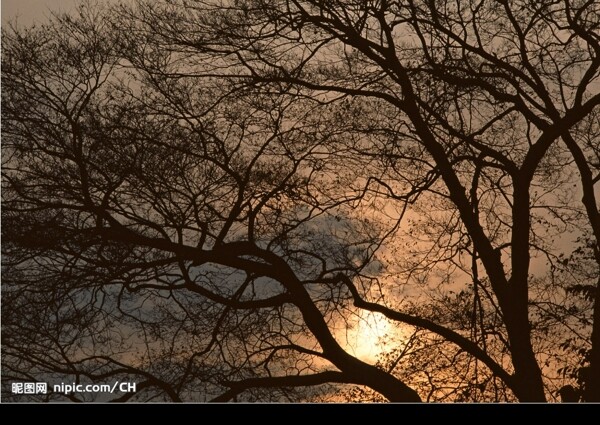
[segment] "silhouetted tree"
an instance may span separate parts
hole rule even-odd
[[[71,376],[95,379],[137,377],[146,389],[138,398],[230,400],[243,394],[249,399],[278,400],[318,397],[309,387],[321,387],[321,397],[332,396],[324,384],[355,384],[369,388],[349,391],[350,397],[368,397],[371,390],[392,401],[441,400],[502,400],[543,401],[577,382],[558,371],[560,367],[585,370],[582,399],[600,401],[600,216],[595,192],[599,179],[598,128],[600,48],[596,3],[564,1],[361,1],[239,0],[211,2],[169,0],[108,9],[81,7],[78,17],[62,17],[41,28],[3,31],[2,101],[3,161],[3,380]],[[379,313],[413,336],[389,336],[388,349],[375,366],[352,356],[338,334],[360,310]],[[585,237],[585,265],[566,261],[569,234]]]

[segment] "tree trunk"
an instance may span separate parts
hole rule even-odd
[[[600,278],[596,288],[594,300],[593,325],[591,339],[591,344],[590,365],[585,377],[584,400],[587,402],[600,402]]]
[[[360,382],[381,394],[392,402],[421,402],[421,399],[417,392],[390,374],[384,371],[351,356],[344,352],[340,352],[334,357],[338,357],[336,363],[343,371],[353,378],[356,382]]]
[[[505,320],[510,343],[510,347],[512,360],[515,371],[514,378],[514,392],[519,401],[524,402],[545,402],[546,398],[541,370],[535,356],[531,342],[530,327],[528,319],[528,312],[527,307],[520,306],[518,302],[515,302],[512,309],[505,311]]]
[[[392,375],[383,371],[348,354],[337,342],[331,332],[321,313],[310,297],[307,291],[288,264],[271,252],[254,248],[248,253],[260,256],[272,264],[273,277],[277,279],[288,289],[306,324],[322,347],[325,357],[355,382],[363,384],[378,392],[392,402],[418,402],[422,400],[417,392]]]

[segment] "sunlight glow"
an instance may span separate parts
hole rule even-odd
[[[348,350],[360,359],[370,362],[376,361],[378,355],[384,351],[387,340],[393,337],[395,334],[393,326],[385,317],[378,313],[361,312],[360,316],[356,318],[356,320],[352,327],[348,330],[347,339]]]

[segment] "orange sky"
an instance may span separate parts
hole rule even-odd
[[[24,25],[28,25],[34,21],[42,21],[49,14],[49,10],[67,10],[77,4],[79,0],[1,0],[2,24],[3,24],[17,17],[19,22]]]
[[[34,22],[43,22],[51,11],[66,11],[72,8],[82,0],[1,0],[1,12],[2,16],[1,21],[3,25],[17,17],[18,21],[21,25],[28,25]],[[94,0],[99,3],[114,2],[117,0]]]

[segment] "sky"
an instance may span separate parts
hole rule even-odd
[[[1,10],[2,16],[1,21],[3,25],[16,18],[21,25],[28,25],[34,22],[42,22],[49,14],[50,10],[62,11],[69,10],[81,0],[1,0]]]

